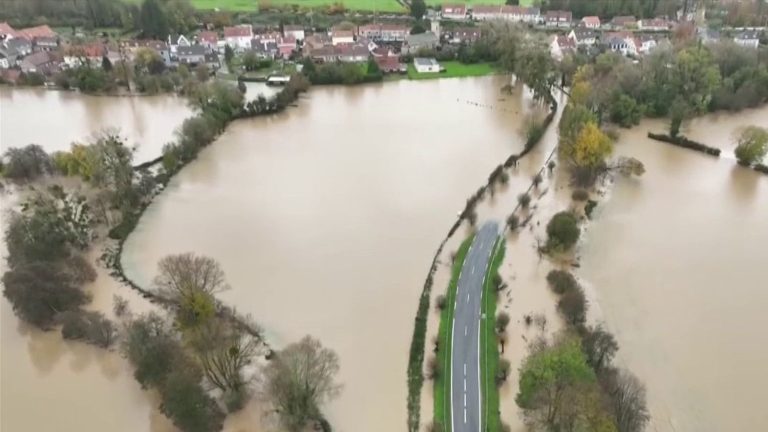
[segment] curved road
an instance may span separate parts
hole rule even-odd
[[[452,328],[451,363],[451,431],[456,432],[480,432],[481,426],[480,356],[480,318],[482,289],[491,254],[498,235],[498,225],[494,222],[487,222],[477,233],[463,263],[457,286],[456,303]]]

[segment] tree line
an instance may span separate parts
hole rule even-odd
[[[675,16],[676,12],[683,7],[683,0],[544,0],[541,6],[547,10],[564,10],[571,11],[575,17],[596,16],[607,18],[618,16],[626,16],[630,15],[640,18],[651,18],[659,16]]]

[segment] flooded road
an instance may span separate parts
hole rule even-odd
[[[580,274],[593,288],[606,325],[615,333],[621,348],[616,362],[632,370],[646,383],[652,418],[651,431],[747,431],[768,430],[768,414],[763,407],[768,383],[768,342],[767,327],[768,281],[768,177],[736,166],[732,160],[720,160],[645,138],[646,130],[664,130],[666,123],[646,121],[631,131],[623,131],[616,153],[635,156],[645,163],[646,174],[638,179],[618,179],[609,197],[598,207],[581,251],[583,258]],[[730,116],[708,116],[695,122],[709,129],[688,135],[710,145],[721,146],[737,127],[752,124],[768,127],[768,107]]]
[[[10,147],[21,147],[32,143],[41,145],[48,152],[69,150],[72,142],[86,142],[96,133],[109,128],[116,128],[129,144],[136,146],[135,163],[145,162],[161,155],[163,145],[173,139],[175,130],[192,112],[187,106],[184,98],[168,95],[129,97],[107,96],[92,96],[71,92],[36,89],[16,89],[0,86],[0,147],[3,151]]]
[[[432,255],[466,199],[485,180],[495,165],[523,147],[519,132],[528,97],[502,95],[499,90],[506,80],[499,78],[390,83],[349,88],[336,87],[314,88],[298,107],[283,115],[236,122],[212,145],[178,175],[145,214],[126,244],[122,261],[129,275],[145,285],[154,277],[157,261],[167,254],[191,251],[211,256],[221,263],[233,288],[220,297],[243,313],[251,313],[266,330],[270,340],[277,348],[311,333],[340,355],[342,395],[328,407],[329,420],[339,432],[401,430],[405,427],[406,365],[415,308]]]

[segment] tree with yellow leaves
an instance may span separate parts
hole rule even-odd
[[[595,169],[604,164],[605,158],[609,156],[613,149],[613,145],[611,139],[603,132],[599,128],[596,123],[590,121],[583,126],[576,139],[571,149],[570,154],[571,160],[577,167]]]

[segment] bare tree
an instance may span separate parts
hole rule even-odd
[[[611,411],[619,432],[639,432],[643,430],[650,419],[646,403],[646,392],[644,384],[630,372],[626,370],[610,369],[601,375],[601,384],[610,397]]]
[[[320,405],[337,395],[341,388],[333,381],[339,369],[339,361],[336,352],[322,346],[319,341],[307,335],[300,342],[289,345],[277,354],[264,371],[265,383],[264,394],[278,415],[281,425],[290,432],[301,432],[310,422],[321,420]]]
[[[178,302],[191,301],[192,297],[201,292],[211,296],[228,289],[223,271],[219,263],[210,257],[198,256],[192,253],[185,254],[165,256],[158,264],[159,273],[155,280],[155,284],[162,294]]]
[[[207,380],[214,386],[218,388],[223,392],[241,396],[245,388],[246,380],[243,374],[243,369],[250,364],[259,352],[259,344],[253,337],[239,330],[234,329],[219,321],[214,320],[194,332],[193,344],[201,367]]]
[[[599,326],[587,328],[582,340],[582,348],[587,358],[587,361],[594,370],[598,371],[609,364],[615,355],[619,348],[618,344],[612,334],[604,329],[600,324]]]

